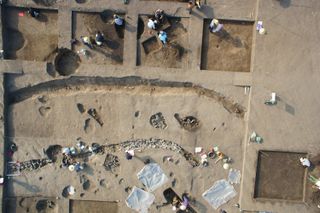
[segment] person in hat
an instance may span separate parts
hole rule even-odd
[[[165,17],[164,10],[160,9],[157,9],[155,12],[154,16],[158,22],[159,23],[163,23]]]
[[[102,46],[103,42],[105,41],[103,33],[102,33],[99,31],[98,31],[95,36],[95,42],[98,46]]]
[[[220,24],[218,20],[217,19],[213,19],[210,24],[209,27],[210,32],[214,33],[218,32],[223,28],[223,24]]]
[[[311,162],[306,158],[301,157],[300,159],[299,159],[302,166],[308,168],[311,166]]]
[[[33,8],[29,8],[28,11],[28,15],[29,13],[31,17],[36,18],[36,19],[40,17],[40,10],[38,9]]]
[[[189,12],[190,15],[192,12],[193,7],[195,6],[194,1],[195,0],[189,0],[187,7],[187,9]]]
[[[153,30],[157,30],[159,26],[158,21],[152,18],[151,17],[148,21],[147,25],[149,29]]]
[[[134,154],[134,150],[129,150],[125,152],[125,155],[127,160],[131,160],[133,158]]]
[[[313,176],[314,175],[309,174],[308,180],[312,182],[314,185],[312,187],[317,189],[320,190],[320,179]]]
[[[93,47],[90,37],[84,36],[80,36],[80,38],[84,45],[88,46],[90,49],[93,49]]]
[[[113,23],[114,23],[116,27],[123,27],[124,25],[124,19],[118,15],[116,14],[114,14],[113,19],[114,17]]]

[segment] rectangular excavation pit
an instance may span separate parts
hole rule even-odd
[[[208,70],[244,72],[250,72],[251,54],[252,44],[253,26],[254,22],[246,21],[223,20],[219,20],[220,23],[223,24],[223,29],[217,33],[211,33],[209,30],[209,26],[212,19],[204,19],[203,30],[202,46],[201,57],[201,70]]]
[[[148,20],[153,15],[140,15],[138,19],[137,49],[137,65],[140,66],[156,67],[167,68],[187,68],[188,64],[188,57],[189,41],[188,36],[189,18],[184,18],[167,16],[167,21],[164,22],[159,29],[167,32],[168,42],[164,47],[161,43],[158,37],[157,31],[149,29],[147,26]]]
[[[159,43],[158,42],[157,38],[154,36],[151,37],[146,40],[142,42],[142,45],[144,49],[145,54],[149,54],[149,53],[158,49],[161,47]]]
[[[70,200],[69,208],[69,212],[72,213],[89,213],[87,212],[94,213],[99,213],[103,212],[114,213],[118,213],[118,203],[116,202],[101,201],[85,200]]]
[[[123,53],[124,37],[125,27],[116,28],[114,23],[112,23],[113,17],[114,12],[110,10],[106,10],[101,12],[83,12],[73,11],[72,16],[72,38],[78,40],[72,46],[73,50],[77,52],[83,49],[87,50],[90,54],[87,56],[82,55],[84,54],[80,54],[81,59],[83,63],[102,64],[106,64],[121,65],[123,62]],[[95,44],[95,36],[98,31],[104,34],[105,43],[104,41],[101,47]],[[94,48],[92,49],[84,45],[81,41],[81,36],[85,36],[89,37],[92,42]],[[124,18],[124,14],[118,14],[123,18]]]
[[[255,183],[254,198],[259,199],[271,199],[291,201],[304,201],[304,188],[306,176],[306,169],[302,167],[299,160],[301,157],[305,157],[308,155],[305,153],[288,152],[276,151],[270,151],[262,150],[258,152],[258,156],[256,176]]]
[[[58,11],[43,9],[39,9],[41,15],[37,18],[34,18],[29,15],[27,8],[11,7],[2,7],[2,17],[3,43],[4,57],[7,59],[17,59],[34,61],[48,61],[53,60],[54,55],[58,47]]]

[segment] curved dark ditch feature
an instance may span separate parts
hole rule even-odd
[[[55,59],[54,64],[56,69],[59,74],[63,76],[67,76],[72,74],[75,73],[80,64],[81,61],[79,56],[74,52],[71,50],[64,48],[63,49],[59,49],[58,54]]]
[[[118,90],[128,90],[129,87],[131,92],[132,90],[141,88],[141,87],[160,90],[163,89],[179,89],[183,92],[193,92],[199,96],[203,96],[214,100],[220,104],[230,113],[232,113],[239,117],[243,118],[246,111],[244,107],[231,99],[218,92],[190,82],[167,81],[156,79],[148,79],[135,76],[130,76],[118,78],[116,77],[94,77],[76,76],[72,76],[65,79],[58,79],[36,84],[37,85],[22,88],[9,93],[8,98],[8,103],[12,104],[20,102],[33,97],[61,91],[75,92],[81,90],[92,90],[92,91],[112,88]]]

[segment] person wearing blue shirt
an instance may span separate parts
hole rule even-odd
[[[159,36],[160,41],[162,42],[163,46],[167,43],[167,33],[163,31],[160,31],[158,36]]]

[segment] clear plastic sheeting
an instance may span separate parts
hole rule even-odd
[[[166,175],[163,172],[159,165],[155,163],[152,163],[148,164],[137,174],[138,178],[144,185],[148,190],[152,192],[153,191],[168,181],[168,179]]]
[[[231,199],[236,196],[236,192],[234,188],[229,182],[224,179],[223,179],[215,182],[213,186],[202,194],[203,198],[215,209],[217,209],[222,205],[226,203]]]
[[[229,170],[228,179],[229,183],[234,184],[239,184],[240,182],[241,175],[239,170],[235,169],[231,169]]]
[[[154,201],[155,197],[154,195],[141,189],[134,186],[130,194],[126,200],[127,201],[125,201],[128,207],[135,210],[140,213],[146,213],[148,212],[148,208],[151,206]]]

